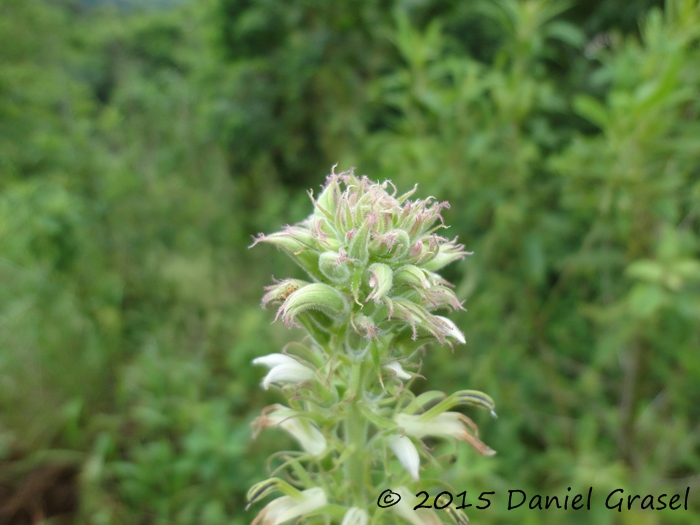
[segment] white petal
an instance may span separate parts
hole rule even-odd
[[[438,415],[430,421],[430,433],[437,435],[444,435],[453,437],[459,439],[467,432],[463,422],[460,418],[460,414],[456,412],[445,412]]]
[[[412,376],[404,371],[400,363],[396,362],[392,362],[385,365],[384,364],[384,368],[387,368],[395,372],[397,378],[407,380],[411,380]]]
[[[420,416],[401,414],[395,415],[395,420],[405,433],[420,439],[425,436],[439,436],[450,437],[467,442],[475,448],[481,455],[491,456],[497,453],[479,440],[478,437],[470,432],[464,422],[467,418],[461,414],[456,412],[444,412],[426,421],[422,420]]]
[[[369,516],[367,512],[361,508],[355,507],[351,507],[345,514],[341,525],[367,525],[369,520]]]
[[[427,435],[428,423],[420,420],[419,416],[403,414],[404,413],[400,413],[395,416],[395,420],[399,427],[403,429],[404,433],[415,437],[420,438]]]
[[[419,469],[420,461],[418,452],[415,446],[409,437],[405,436],[401,436],[397,434],[393,434],[387,438],[387,442],[390,447],[401,463],[411,475],[414,480],[419,480],[419,475],[418,471]]]
[[[464,425],[459,418],[459,414],[455,412],[445,412],[433,418],[423,422],[420,416],[409,415],[400,413],[395,417],[395,421],[403,429],[405,433],[418,438],[426,436],[451,436],[459,439],[465,432]]]
[[[446,335],[453,338],[464,345],[466,342],[464,335],[451,320],[445,317],[436,315],[435,317],[445,324],[445,326],[439,326],[439,329]]]
[[[395,490],[401,495],[401,500],[390,509],[395,513],[406,520],[413,525],[442,525],[441,521],[433,511],[425,509],[414,510],[414,507],[420,500],[416,498],[414,494],[410,492],[404,487],[399,487]]]
[[[258,521],[263,519],[262,525],[268,525],[277,523],[277,518],[282,514],[293,508],[296,505],[297,501],[289,496],[282,496],[268,503],[259,513],[253,522],[253,525],[257,525]]]
[[[313,379],[315,375],[313,370],[295,361],[294,364],[287,364],[274,366],[268,373],[263,380],[262,384],[263,388],[267,390],[272,383],[297,383]]]
[[[286,510],[278,516],[272,525],[279,525],[287,521],[307,514],[327,504],[327,501],[325,493],[322,488],[314,487],[315,488],[308,489],[302,492],[303,496],[303,500],[294,500],[297,501],[295,506]]]
[[[323,435],[313,422],[305,418],[300,418],[295,411],[288,409],[281,409],[266,415],[272,425],[278,425],[295,438],[300,444],[304,450],[315,456],[322,455],[326,449],[326,441]]]
[[[318,508],[327,504],[326,496],[323,490],[319,488],[312,488],[302,492],[302,498],[293,498],[289,496],[283,496],[274,500],[261,510],[253,523],[255,525],[262,519],[262,525],[279,525],[290,520],[307,514]]]
[[[259,365],[259,364],[267,366],[268,368],[272,368],[281,365],[285,365],[300,364],[297,360],[287,355],[279,353],[274,353],[256,358],[251,362],[255,365]]]
[[[312,379],[315,377],[313,370],[290,356],[279,353],[274,353],[266,356],[258,357],[251,362],[255,365],[264,365],[270,368],[270,370],[263,380],[262,384],[263,388],[267,390],[272,383],[296,383]]]

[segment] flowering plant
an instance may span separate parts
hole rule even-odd
[[[268,407],[254,423],[256,432],[267,427],[280,427],[298,441],[302,451],[276,453],[281,464],[263,481],[249,489],[248,507],[274,492],[282,494],[262,508],[252,524],[277,525],[302,516],[309,523],[339,523],[343,525],[381,523],[439,524],[443,515],[458,524],[468,522],[462,510],[447,505],[440,513],[426,509],[415,510],[405,500],[391,508],[380,508],[375,500],[383,488],[394,487],[398,494],[408,494],[421,475],[421,461],[436,463],[422,439],[428,436],[466,441],[484,456],[496,453],[479,440],[476,425],[466,416],[451,409],[464,404],[488,409],[495,417],[493,400],[481,392],[466,390],[448,396],[438,391],[429,391],[417,396],[407,387],[418,375],[417,353],[429,342],[444,344],[465,343],[464,335],[450,320],[433,312],[447,308],[455,310],[463,308],[447,281],[435,272],[466,255],[463,246],[436,233],[445,226],[440,211],[449,205],[429,199],[410,200],[416,188],[400,196],[390,182],[379,184],[347,172],[330,175],[318,199],[311,195],[315,211],[304,221],[275,234],[257,236],[253,245],[264,241],[285,251],[308,275],[308,280],[284,279],[267,288],[261,304],[278,306],[276,318],[291,326],[302,326],[310,336],[302,343],[292,343],[281,352],[253,360],[269,369],[261,386],[279,388],[287,399],[287,406],[276,404]],[[403,469],[394,469],[395,457]]]

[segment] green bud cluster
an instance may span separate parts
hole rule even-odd
[[[318,198],[310,194],[315,210],[305,221],[270,235],[258,235],[253,245],[264,242],[284,250],[308,275],[308,280],[284,279],[266,288],[262,306],[276,305],[277,317],[290,326],[302,326],[310,336],[304,343],[291,343],[280,353],[258,358],[253,362],[270,368],[261,385],[281,389],[289,406],[278,404],[268,407],[254,423],[256,431],[269,427],[280,427],[297,440],[303,452],[281,452],[275,456],[282,463],[273,470],[270,478],[253,487],[249,494],[250,505],[275,491],[283,494],[261,510],[253,524],[278,525],[299,517],[310,523],[339,523],[343,525],[377,523],[442,523],[439,514],[404,503],[390,509],[380,509],[375,502],[381,488],[394,487],[408,494],[420,476],[421,457],[436,462],[421,440],[429,436],[466,441],[484,456],[496,453],[479,440],[475,424],[465,415],[450,409],[465,404],[489,410],[495,417],[493,400],[481,392],[465,390],[448,396],[435,390],[416,397],[407,386],[419,376],[415,355],[427,343],[449,344],[465,342],[463,333],[448,319],[434,312],[443,309],[457,310],[463,308],[451,285],[435,272],[468,254],[463,246],[436,233],[445,227],[441,212],[449,204],[428,199],[410,200],[416,188],[400,196],[390,182],[379,184],[349,172],[330,175]],[[441,516],[457,523],[467,522],[462,510],[447,506]],[[392,468],[397,458],[404,470]],[[285,472],[287,481],[276,477]]]
[[[357,334],[366,339],[375,339],[388,332],[398,333],[410,326],[412,340],[416,340],[420,334],[428,334],[442,343],[453,341],[464,342],[462,333],[448,319],[430,313],[441,308],[462,309],[461,305],[448,283],[435,272],[448,264],[465,256],[464,246],[436,234],[444,226],[440,212],[449,204],[425,200],[408,200],[417,188],[399,197],[386,191],[389,183],[377,184],[350,174],[331,175],[319,198],[314,200],[314,213],[302,223],[270,235],[259,235],[254,244],[265,241],[282,249],[309,275],[313,282],[288,279],[271,286],[263,299],[263,306],[280,301],[279,315],[287,325],[299,324],[299,313],[308,312],[314,324],[303,324],[320,342],[327,342],[330,333],[340,326],[349,324]]]

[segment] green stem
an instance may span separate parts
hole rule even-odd
[[[351,482],[355,498],[355,505],[361,508],[366,508],[365,501],[364,486],[366,466],[366,456],[365,452],[367,432],[366,421],[359,408],[362,395],[361,391],[362,383],[362,362],[357,362],[352,364],[350,389],[351,387],[353,395],[349,403],[345,425],[345,432],[346,446],[353,451],[352,455],[345,463],[347,479]]]

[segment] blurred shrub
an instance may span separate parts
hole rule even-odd
[[[490,65],[451,51],[438,19],[421,32],[400,13],[394,38],[406,67],[377,80],[377,97],[398,112],[391,128],[371,135],[361,165],[375,165],[369,172],[408,184],[414,181],[453,204],[448,221],[475,254],[463,267],[467,272],[457,290],[471,310],[460,319],[471,336],[471,351],[452,356],[434,355],[427,362],[431,378],[499,393],[502,418],[497,423],[483,422],[502,463],[474,468],[461,459],[451,475],[456,486],[507,488],[526,486],[549,494],[568,486],[580,491],[593,484],[601,493],[621,485],[642,492],[655,485],[671,490],[697,468],[699,442],[693,437],[699,414],[686,403],[697,385],[698,301],[698,202],[700,158],[697,105],[698,40],[700,21],[697,2],[670,2],[665,12],[652,9],[642,23],[642,40],[612,33],[607,48],[597,50],[598,67],[571,65],[572,71],[592,68],[589,93],[571,87],[571,97],[548,71],[559,41],[581,50],[584,39],[579,30],[553,17],[561,7],[551,2],[489,3],[480,11],[503,27],[501,50]],[[583,523],[589,520],[556,512],[543,514],[532,523]],[[602,503],[594,519],[603,524],[614,520]],[[575,119],[583,116],[601,131],[594,133]]]
[[[469,491],[521,489],[531,493],[596,490],[679,491],[700,467],[699,421],[700,347],[700,136],[697,94],[700,82],[700,8],[695,0],[669,0],[663,10],[650,1],[575,3],[542,0],[465,2],[307,2],[211,0],[160,11],[85,8],[80,3],[4,0],[0,1],[0,322],[0,455],[6,460],[68,458],[81,468],[81,521],[96,523],[247,523],[242,497],[250,482],[261,479],[270,436],[251,442],[248,421],[276,395],[260,391],[251,358],[279,350],[292,336],[257,305],[270,275],[293,275],[284,258],[246,251],[250,235],[302,219],[310,210],[304,190],[316,187],[331,164],[356,165],[375,179],[391,178],[402,190],[420,182],[420,192],[451,201],[448,222],[475,255],[448,271],[469,311],[455,318],[468,336],[468,347],[426,355],[427,378],[446,389],[477,388],[494,395],[501,419],[479,421],[485,441],[500,453],[492,461],[478,460],[461,447],[445,479]],[[471,516],[481,523],[624,523],[600,503],[591,515],[505,511],[503,505]],[[630,514],[645,523],[692,523],[691,513]]]

